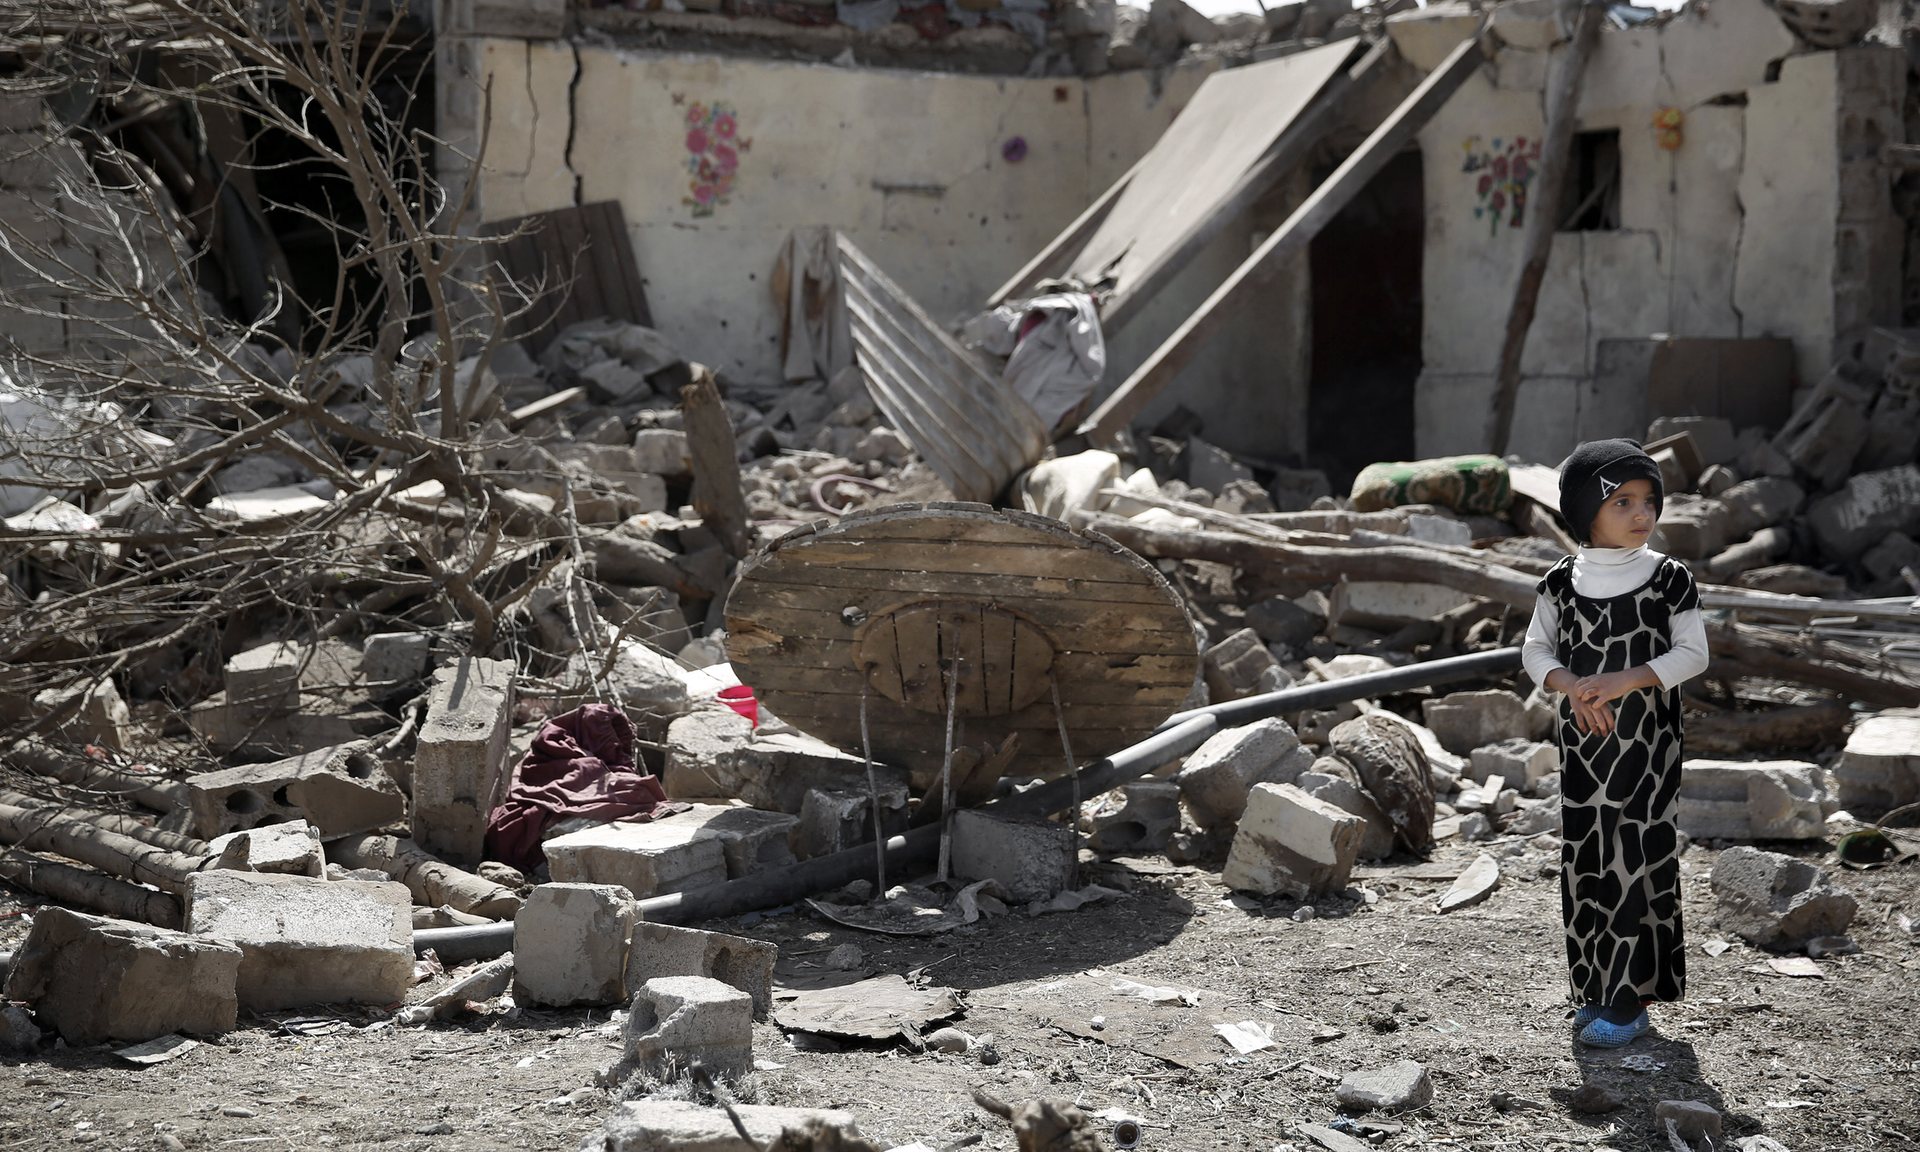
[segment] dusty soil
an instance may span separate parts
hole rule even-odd
[[[1439,917],[1432,903],[1480,848],[1445,846],[1428,865],[1408,859],[1364,868],[1353,883],[1375,896],[1326,902],[1312,920],[1294,921],[1291,901],[1238,907],[1213,872],[1146,861],[1093,873],[1127,894],[1065,915],[996,917],[936,938],[883,937],[839,927],[804,909],[707,925],[777,942],[785,971],[805,972],[839,942],[859,944],[873,973],[927,968],[928,976],[966,993],[965,1031],[994,1034],[1000,1062],[886,1046],[803,1052],[770,1023],[756,1027],[756,1056],[772,1065],[750,1076],[742,1095],[768,1103],[848,1108],[880,1142],[934,1145],[981,1131],[980,1149],[1012,1149],[1010,1134],[968,1099],[977,1084],[1005,1098],[1067,1097],[1092,1113],[1116,1107],[1147,1120],[1145,1147],[1167,1149],[1310,1147],[1296,1126],[1334,1119],[1333,1081],[1351,1069],[1412,1057],[1430,1068],[1436,1100],[1385,1143],[1386,1148],[1667,1149],[1651,1117],[1660,1099],[1702,1099],[1726,1113],[1728,1138],[1764,1132],[1795,1152],[1912,1147],[1920,1140],[1920,1039],[1912,1021],[1920,979],[1920,938],[1900,926],[1896,912],[1920,919],[1920,864],[1841,875],[1862,902],[1853,932],[1861,953],[1820,962],[1824,980],[1774,975],[1761,952],[1738,943],[1715,958],[1701,947],[1719,934],[1707,879],[1715,853],[1696,845],[1684,857],[1690,997],[1655,1011],[1657,1033],[1626,1050],[1662,1065],[1646,1073],[1571,1044],[1557,908],[1557,851],[1519,841],[1492,845],[1505,877],[1487,904]],[[595,1131],[617,1093],[595,1087],[596,1072],[619,1056],[619,1028],[606,1011],[532,1012],[422,1028],[395,1028],[379,1010],[339,1012],[319,1035],[259,1018],[164,1065],[131,1068],[104,1049],[51,1049],[0,1064],[0,1148],[224,1148],[569,1149]],[[1095,1003],[1092,1014],[1167,1026],[1141,1046],[1211,1062],[1194,1069],[1089,1037],[1089,1005],[1054,984],[1090,968],[1147,983],[1201,989],[1202,1009]],[[1275,1021],[1276,1046],[1239,1059],[1211,1031],[1207,1019]],[[1569,1100],[1588,1081],[1611,1087],[1625,1106],[1601,1117],[1574,1113]],[[20,904],[0,904],[0,937],[0,949],[17,945]]]

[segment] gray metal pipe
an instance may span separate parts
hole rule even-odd
[[[1520,649],[1505,648],[1294,688],[1175,714],[1147,739],[1084,767],[1079,773],[1082,795],[1089,798],[1136,779],[1196,749],[1217,731],[1284,714],[1328,707],[1366,697],[1504,674],[1520,668]],[[808,860],[788,868],[638,901],[642,918],[653,922],[680,923],[728,917],[793,902],[810,894],[835,889],[859,879],[875,879],[875,855],[870,844]],[[512,947],[513,923],[416,930],[414,940],[417,952],[432,947],[444,961],[454,962],[498,956]],[[1070,806],[1074,781],[1064,778],[979,806],[980,811],[1013,816],[1051,815]],[[889,874],[906,875],[937,857],[939,826],[928,824],[887,840],[886,855]]]

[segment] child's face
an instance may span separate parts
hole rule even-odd
[[[1646,543],[1658,517],[1652,481],[1644,479],[1634,479],[1624,483],[1603,502],[1591,527],[1590,538],[1596,546],[1614,548],[1634,548]]]

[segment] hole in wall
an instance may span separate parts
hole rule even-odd
[[[1575,133],[1570,152],[1566,182],[1563,188],[1558,230],[1564,232],[1619,230],[1622,177],[1619,129]]]

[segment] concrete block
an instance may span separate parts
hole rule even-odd
[[[1816,764],[1794,761],[1746,762],[1694,759],[1684,762],[1676,815],[1679,829],[1694,839],[1818,839],[1824,835],[1823,793]]]
[[[600,825],[550,839],[542,845],[553,881],[621,885],[639,898],[692,889],[728,880],[725,849],[717,837],[704,835],[701,820],[680,821],[671,816],[650,822],[622,822]]]
[[[1468,775],[1475,783],[1483,783],[1492,775],[1503,776],[1524,794],[1531,795],[1544,777],[1560,769],[1559,753],[1553,744],[1516,737],[1472,750]]]
[[[1410,623],[1426,621],[1472,602],[1473,597],[1442,585],[1425,583],[1382,581],[1344,581],[1336,585],[1330,600],[1332,616],[1336,623],[1381,629],[1398,628]]]
[[[697,838],[715,840],[720,843],[729,879],[738,879],[767,869],[783,867],[796,861],[788,840],[801,820],[794,816],[742,806],[695,804],[687,811],[675,814],[669,819],[698,826]],[[903,795],[900,806],[904,818],[905,800]]]
[[[1851,560],[1858,557],[1893,531],[1912,533],[1920,530],[1920,465],[1908,464],[1893,468],[1853,475],[1840,490],[1815,500],[1808,509],[1805,518],[1825,554],[1836,560]]]
[[[1428,834],[1434,819],[1434,798],[1431,767],[1414,733],[1375,711],[1336,726],[1329,735],[1328,751],[1354,770],[1359,784],[1377,805],[1404,844],[1412,851],[1423,852],[1428,846]]]
[[[1860,558],[1861,565],[1876,581],[1889,581],[1899,577],[1903,569],[1910,568],[1920,571],[1920,544],[1904,533],[1894,532],[1866,551]]]
[[[638,431],[634,444],[637,471],[652,473],[666,477],[685,477],[691,474],[691,460],[686,433],[680,430],[656,428]]]
[[[509,729],[514,696],[514,665],[507,661],[464,657],[435,671],[426,713],[416,742],[411,815],[412,839],[421,847],[458,866],[470,869],[482,860],[486,819],[504,784]]]
[[[230,704],[223,691],[190,708],[188,723],[195,735],[219,752],[243,750],[253,753],[292,756],[315,752],[388,731],[392,728],[392,717],[375,707],[349,707],[344,711],[319,709],[278,716],[263,716],[256,708]]]
[[[732,1110],[749,1136],[741,1137],[726,1109],[704,1106],[687,1101],[648,1099],[621,1103],[604,1121],[602,1134],[589,1139],[588,1146],[606,1152],[761,1152],[765,1149],[806,1148],[818,1149],[871,1147],[863,1139],[851,1113],[838,1110],[790,1108],[754,1105],[735,1105]]]
[[[83,684],[64,689],[45,689],[34,696],[32,714],[35,719],[60,713],[61,718],[42,730],[47,736],[119,750],[126,748],[131,715],[117,688],[109,678],[95,683]]]
[[[76,1047],[109,1041],[138,1042],[177,1032],[215,1034],[233,1030],[237,1016],[236,982],[243,951],[233,944],[143,924],[78,913],[51,905],[36,910],[31,930],[16,952],[5,981],[4,1000],[28,1002],[38,1019]]]
[[[1356,1070],[1343,1077],[1336,1090],[1336,1100],[1342,1107],[1362,1111],[1378,1110],[1393,1113],[1420,1109],[1432,1102],[1434,1091],[1426,1068],[1416,1061],[1403,1059],[1379,1068]]]
[[[1291,681],[1255,630],[1243,628],[1208,648],[1203,657],[1203,675],[1212,701],[1219,703],[1282,689]]]
[[[368,636],[363,645],[361,665],[362,679],[370,685],[402,684],[417,681],[425,674],[430,658],[430,638],[424,633],[393,632]]]
[[[1088,835],[1088,844],[1096,853],[1130,855],[1163,851],[1169,837],[1181,827],[1180,788],[1172,781],[1151,779],[1132,782],[1094,799],[1084,811],[1084,829]]]
[[[302,819],[258,826],[250,830],[230,832],[213,838],[209,843],[209,855],[223,856],[237,840],[246,840],[245,871],[295,875],[323,878],[327,875],[324,849],[316,830]]]
[[[614,702],[625,708],[643,731],[657,731],[658,727],[687,711],[690,705],[685,672],[671,657],[640,641],[628,640],[622,642],[611,667],[606,669],[604,684]],[[604,661],[581,651],[569,660],[568,676],[576,684],[588,684],[600,673]],[[662,577],[665,583],[678,584],[688,580],[686,571],[676,563],[671,574]]]
[[[764,1019],[770,1011],[773,971],[779,949],[773,944],[736,935],[641,921],[633,927],[623,981],[628,995],[634,995],[650,980],[665,977],[699,976],[715,980],[750,995],[755,1018]]]
[[[721,797],[740,799],[754,808],[800,814],[809,789],[866,793],[867,777],[864,761],[816,739],[795,733],[756,735],[751,723],[729,708],[700,708],[674,720],[667,728],[667,749],[661,780],[669,796],[684,798]],[[884,796],[908,787],[906,772],[878,764],[873,771]]]
[[[1690,496],[1682,492],[1668,492],[1657,525],[1655,545],[1672,555],[1687,560],[1704,560],[1721,551],[1734,536],[1732,517],[1726,505],[1718,500]]]
[[[610,1005],[624,1001],[628,992],[625,978],[629,939],[639,918],[632,895],[619,886],[575,883],[553,883],[536,886],[514,918],[514,953],[516,1002],[562,1008],[580,1005]]]
[[[1073,842],[1072,831],[1062,824],[1040,819],[1013,819],[971,809],[959,809],[954,815],[952,826],[952,866],[954,874],[969,882],[990,879],[999,882],[1017,902],[1046,900],[1064,889],[1071,879]]]
[[[793,854],[803,860],[826,855],[872,841],[874,837],[871,809],[871,796],[868,792],[837,789],[810,788],[804,798],[790,840]],[[881,790],[882,835],[891,836],[905,829],[909,794],[905,787]]]
[[[1702,472],[1698,482],[1698,488],[1702,495],[1718,499],[1724,499],[1725,494],[1740,483],[1740,477],[1727,465],[1711,465]]]
[[[1286,895],[1302,901],[1345,887],[1364,836],[1365,821],[1290,784],[1261,784],[1251,790],[1223,872],[1223,882],[1230,888],[1266,895]]]
[[[1467,523],[1447,516],[1419,513],[1409,513],[1407,517],[1407,536],[1411,539],[1432,543],[1460,547],[1472,546],[1473,532]]]
[[[1531,727],[1524,702],[1512,692],[1497,689],[1456,693],[1423,702],[1423,719],[1446,751],[1465,756],[1475,749],[1528,734]]]
[[[298,710],[300,697],[300,674],[307,657],[305,646],[288,642],[277,642],[258,646],[236,654],[227,661],[224,670],[224,684],[229,704],[251,709],[261,715],[285,714]]]
[[[625,1054],[646,1070],[662,1078],[697,1061],[717,1075],[735,1079],[752,1068],[752,996],[719,981],[697,975],[649,979],[634,992],[625,1035]]]
[[[1245,621],[1265,643],[1297,650],[1304,648],[1309,641],[1323,631],[1327,624],[1326,614],[1295,600],[1278,596],[1250,605],[1245,612]]]
[[[1783,524],[1799,511],[1805,500],[1805,491],[1790,479],[1771,476],[1762,476],[1735,484],[1718,497],[1730,515],[1730,538],[1737,541],[1765,528]]]
[[[317,880],[308,877],[211,870],[190,876],[185,904],[186,931],[237,944],[243,953],[236,984],[240,1007],[260,1011],[345,1002],[387,1005],[403,1000],[413,978],[411,898],[405,885],[395,882]]]
[[[1231,482],[1253,480],[1253,471],[1224,450],[1197,437],[1190,437],[1187,442],[1183,455],[1185,480],[1188,485],[1215,494],[1222,492]]]
[[[1739,453],[1734,427],[1729,420],[1719,417],[1697,416],[1663,416],[1652,420],[1647,433],[1647,442],[1651,443],[1682,432],[1690,434],[1702,466],[1723,465],[1733,462]]]
[[[1395,830],[1372,797],[1354,782],[1346,777],[1306,771],[1297,779],[1297,786],[1315,798],[1328,802],[1366,822],[1366,826],[1357,855],[1358,859],[1375,860],[1391,855],[1395,845]]]
[[[1840,757],[1832,769],[1832,780],[1839,805],[1865,819],[1874,819],[1897,807],[1920,801],[1920,710],[1888,710],[1859,719]]]
[[[1196,822],[1204,828],[1223,828],[1237,822],[1245,807],[1249,790],[1257,783],[1289,783],[1312,764],[1313,755],[1284,720],[1273,718],[1217,733],[1187,757],[1174,779]]]
[[[1717,898],[1721,924],[1756,946],[1777,949],[1797,949],[1814,937],[1843,935],[1858,910],[1853,894],[1832,884],[1824,871],[1811,863],[1743,845],[1723,850],[1713,867],[1710,883]]]
[[[266,764],[248,765],[199,774],[186,781],[196,836],[210,840],[223,834],[294,820],[306,820],[323,840],[375,831],[406,818],[406,799],[362,743],[331,747]]]
[[[1101,495],[1102,490],[1116,486],[1120,479],[1120,460],[1111,452],[1092,450],[1044,461],[1035,465],[1021,485],[1021,499],[1026,510],[1055,519],[1068,520],[1074,511],[1098,511],[1106,508],[1112,498]]]

